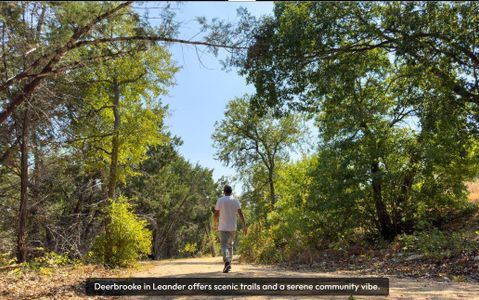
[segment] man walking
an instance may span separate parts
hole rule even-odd
[[[245,222],[244,216],[241,209],[239,201],[231,196],[232,192],[231,186],[227,185],[224,188],[224,197],[219,198],[215,206],[214,223],[215,230],[219,231],[219,234],[223,259],[225,265],[222,273],[228,273],[231,269],[231,265],[233,254],[233,244],[237,227],[237,221],[236,214],[238,214],[242,222],[244,234],[247,234],[247,228]]]

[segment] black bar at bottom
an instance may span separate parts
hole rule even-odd
[[[122,295],[174,296],[191,295],[207,295],[214,296],[227,295],[272,295],[303,296],[326,295],[354,295],[385,296],[389,295],[389,279],[380,277],[344,278],[316,278],[284,277],[278,278],[263,277],[259,278],[89,278],[86,282],[86,295],[109,295],[113,296]]]

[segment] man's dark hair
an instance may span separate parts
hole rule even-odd
[[[225,195],[226,195],[228,196],[232,194],[232,189],[230,185],[225,185],[224,190]]]

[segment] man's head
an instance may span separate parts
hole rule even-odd
[[[224,193],[226,196],[230,196],[232,193],[232,189],[230,185],[225,185],[224,189]]]

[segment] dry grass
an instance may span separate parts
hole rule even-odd
[[[138,272],[141,268],[119,269],[110,270],[96,265],[79,265],[75,266],[70,266],[60,267],[53,269],[42,269],[41,271],[5,272],[0,272],[0,299],[97,299],[106,299],[106,297],[94,296],[85,296],[85,288],[84,284],[86,279],[92,277],[100,278],[117,277],[128,277],[133,273]]]
[[[468,197],[470,201],[479,203],[479,179],[477,179],[477,180],[473,182],[467,183],[468,191],[469,191],[469,195]]]

